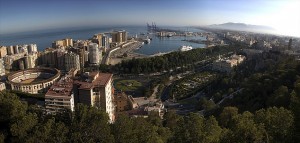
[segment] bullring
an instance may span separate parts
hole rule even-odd
[[[60,71],[56,69],[52,68],[32,68],[30,69],[22,70],[14,72],[8,75],[8,84],[10,84],[12,90],[16,90],[33,94],[41,93],[45,93],[53,83],[59,79],[60,75]]]

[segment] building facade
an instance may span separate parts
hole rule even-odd
[[[127,41],[127,32],[124,30],[120,31],[115,31],[111,33],[112,38],[112,42],[117,43],[123,43]]]
[[[69,38],[65,38],[67,39],[63,39],[55,41],[52,43],[52,47],[55,48],[70,47],[71,46],[72,48],[73,44],[73,39]]]
[[[74,90],[75,96],[75,103],[82,103],[88,105],[97,107],[102,109],[106,111],[108,114],[111,122],[113,122],[115,118],[115,114],[114,112],[115,107],[113,101],[113,94],[114,90],[112,84],[112,74],[106,73],[92,72],[90,73],[86,73],[76,80],[74,82],[74,86],[75,92]]]
[[[228,73],[232,71],[233,67],[234,67],[241,63],[245,60],[245,56],[239,55],[235,55],[235,54],[230,57],[228,58],[220,58],[219,56],[219,59],[213,62],[213,66],[212,69],[215,70],[223,72],[227,72]]]
[[[29,44],[28,47],[28,53],[30,54],[38,52],[37,51],[37,45],[35,44]]]
[[[77,53],[75,54],[79,55],[80,69],[84,69],[85,63],[88,61],[84,59],[88,58],[88,55],[85,55],[85,51],[84,47],[73,47],[68,50],[72,51],[73,53]]]
[[[37,64],[37,58],[38,58],[36,53],[32,53],[24,57],[25,69],[31,68],[35,68]]]
[[[3,46],[1,46],[0,49],[0,58],[2,58],[7,55],[7,47]]]
[[[65,56],[64,56],[67,52],[65,50],[61,49],[56,49],[50,48],[39,54],[38,59],[38,63],[43,66],[48,67],[56,68],[60,70],[65,70]]]
[[[73,81],[70,77],[66,76],[62,78],[59,81],[54,83],[50,88],[45,95],[45,106],[47,113],[55,113],[62,110],[67,109],[74,111],[74,106],[75,106],[74,102],[73,85]]]
[[[128,98],[126,94],[122,92],[119,92],[114,99],[115,99],[116,111],[116,112],[120,112],[130,110],[130,108],[131,110],[130,105],[128,101]]]
[[[92,42],[97,43],[99,46],[100,48],[102,45],[102,40],[103,34],[101,33],[97,34],[96,33],[93,37]]]
[[[18,45],[14,45],[16,46],[13,46],[14,52],[14,54],[19,54],[19,50]]]
[[[7,49],[7,54],[9,55],[13,55],[14,53],[14,47],[12,46],[8,46]]]
[[[106,51],[107,48],[109,48],[109,38],[105,35],[103,35],[102,40],[102,48]]]
[[[0,82],[0,91],[6,90],[6,87],[4,82]]]
[[[100,51],[98,47],[98,44],[94,43],[91,43],[89,46],[89,61],[90,65],[99,65],[100,63],[100,54],[99,50]]]
[[[117,112],[121,112],[130,110],[138,108],[138,105],[137,104],[132,97],[127,95],[123,92],[119,92],[115,95],[114,99],[116,107],[115,111]]]
[[[74,68],[75,69],[80,70],[80,62],[79,55],[76,54],[72,52],[68,52],[70,53],[66,53],[65,56],[65,70],[68,71],[69,71]]]
[[[5,67],[3,58],[0,58],[0,76],[6,75],[5,74]]]

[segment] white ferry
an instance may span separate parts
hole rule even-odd
[[[180,46],[182,47],[178,49],[181,51],[188,51],[194,49],[190,46]]]

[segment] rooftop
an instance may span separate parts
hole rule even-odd
[[[73,86],[73,80],[69,78],[63,78],[59,81],[54,83],[50,88],[45,95],[45,98],[57,97],[66,98],[71,98]]]
[[[149,113],[142,108],[138,108],[140,109],[128,110],[130,111],[126,111],[124,112],[128,114],[126,115],[132,116],[136,116],[134,115],[140,116],[149,115],[147,114]]]
[[[106,86],[108,83],[110,79],[112,79],[113,74],[107,73],[91,72],[90,72],[87,77],[81,76],[83,77],[77,78],[79,79],[74,82],[81,85],[80,86],[79,89],[90,89],[96,86]]]

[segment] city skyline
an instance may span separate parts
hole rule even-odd
[[[185,1],[181,0],[175,1],[168,0],[164,1],[154,0],[155,1],[131,0],[124,2],[120,0],[106,1],[86,0],[88,1],[72,1],[68,0],[60,1],[41,1],[35,0],[19,1],[13,0],[9,1],[5,0],[0,0],[0,34],[14,33],[28,31],[67,27],[93,26],[139,25],[144,25],[148,22],[155,22],[160,25],[179,26],[200,26],[214,24],[219,24],[229,22],[234,22],[258,25],[263,25],[272,27],[276,29],[278,34],[294,36],[300,36],[300,17],[296,15],[300,12],[300,2],[296,0],[278,1],[264,0],[245,1],[229,0],[230,1],[216,0],[212,1],[206,0],[193,0]]]

